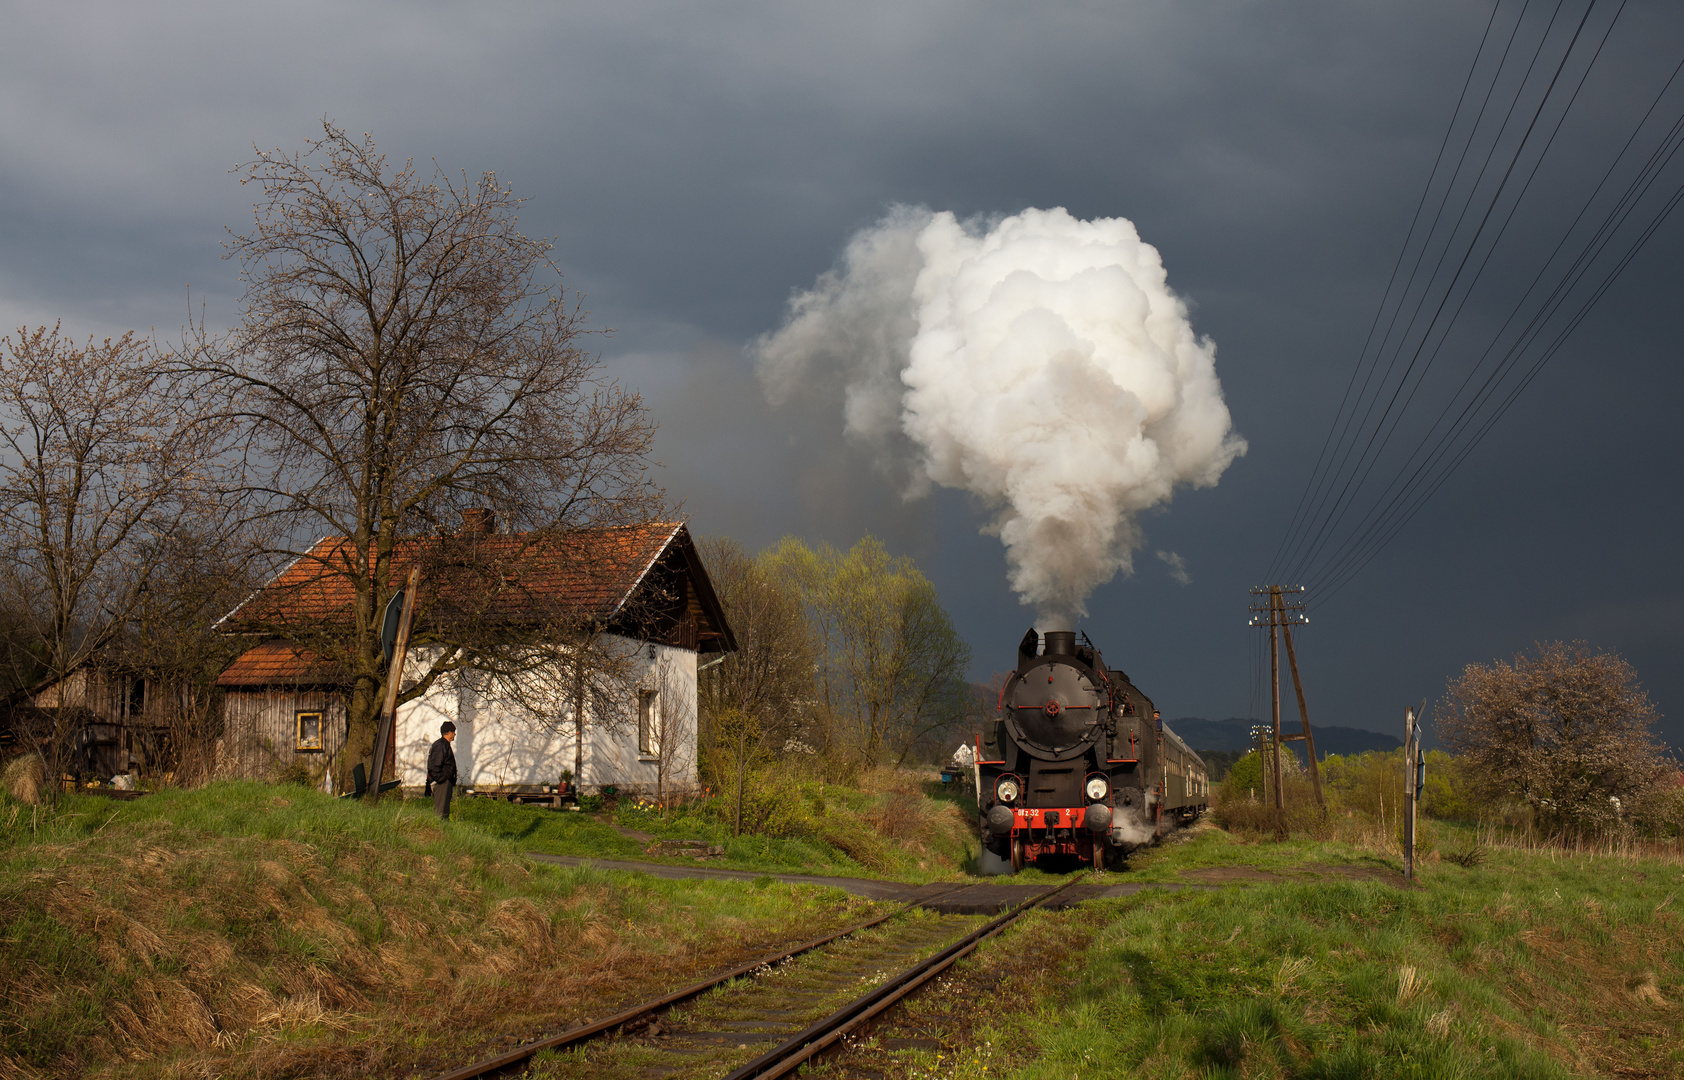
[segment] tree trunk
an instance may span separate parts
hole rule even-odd
[[[746,783],[746,770],[748,754],[746,725],[739,728],[736,776],[737,782],[736,786],[734,836],[742,835],[742,822],[744,798]]]
[[[356,679],[347,703],[347,732],[345,748],[341,755],[340,782],[342,790],[351,790],[351,775],[356,765],[366,760],[372,761],[375,740],[378,734],[380,704],[377,692],[379,687],[371,679]]]

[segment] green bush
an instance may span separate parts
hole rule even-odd
[[[1465,761],[1444,751],[1434,750],[1426,754],[1425,782],[1423,787],[1421,809],[1427,816],[1440,820],[1474,822],[1489,814],[1493,807],[1481,798],[1467,773]]]
[[[1260,799],[1263,793],[1263,768],[1260,754],[1254,751],[1247,754],[1234,763],[1221,785],[1220,791],[1223,801],[1230,801],[1250,798],[1254,795]]]

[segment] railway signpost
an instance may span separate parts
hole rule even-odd
[[[1416,813],[1424,778],[1424,755],[1421,749],[1421,724],[1419,710],[1410,707],[1406,712],[1406,736],[1404,746],[1405,778],[1405,809],[1402,820],[1405,878],[1414,881],[1414,860],[1416,836]]]
[[[383,630],[383,648],[390,668],[374,750],[368,802],[378,802],[385,769],[391,750],[399,686],[407,652],[419,582],[420,568],[415,566],[410,572],[405,589],[393,599],[402,603],[395,609],[389,603]]]

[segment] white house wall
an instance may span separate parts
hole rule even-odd
[[[461,785],[486,788],[557,783],[562,771],[574,769],[574,726],[568,713],[538,723],[523,710],[487,697],[468,686],[446,685],[442,679],[423,696],[399,708],[397,716],[396,757],[398,779],[404,787],[423,787],[428,755],[444,721],[455,722],[457,734],[453,747]],[[676,692],[685,721],[668,766],[667,789],[684,789],[696,786],[696,747],[697,653],[683,648],[617,639],[628,649],[634,649],[638,688],[650,688],[664,667],[670,693]],[[587,790],[611,784],[626,792],[655,792],[660,759],[639,753],[636,716],[629,717],[614,730],[594,723],[588,712],[582,772],[577,781]],[[415,655],[406,667],[406,678],[417,678],[424,672],[425,657]]]

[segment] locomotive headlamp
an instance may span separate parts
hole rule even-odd
[[[1104,800],[1109,792],[1109,781],[1102,775],[1093,775],[1088,778],[1085,787],[1085,792],[1089,800],[1095,802]]]
[[[1013,776],[1003,776],[997,782],[995,788],[995,796],[999,802],[1009,804],[1016,801],[1021,793],[1019,781]]]

